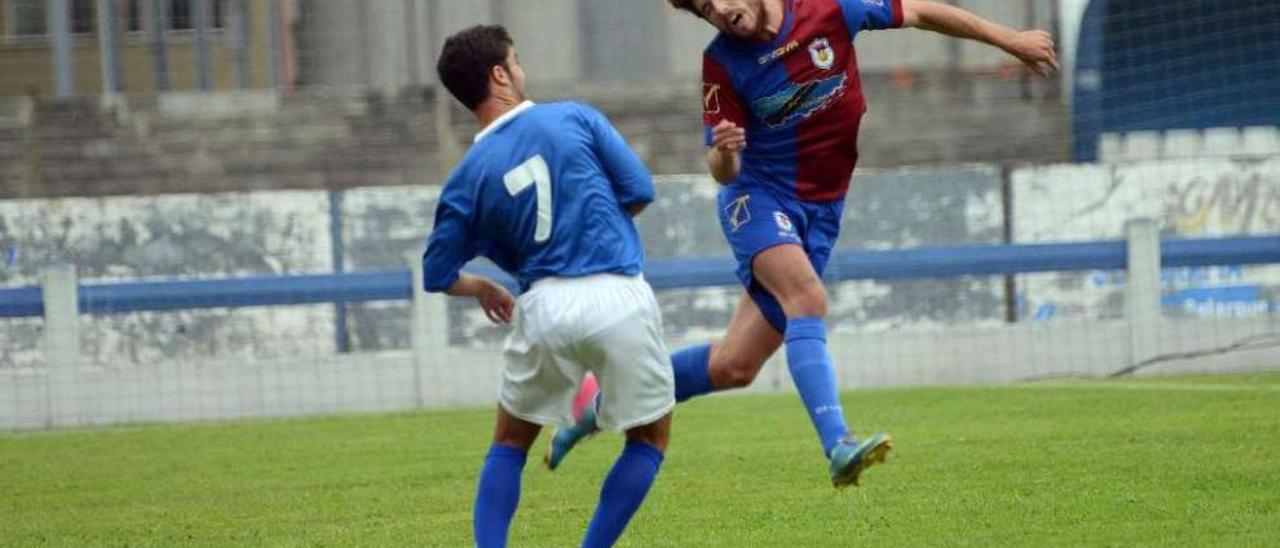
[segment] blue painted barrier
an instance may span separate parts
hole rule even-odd
[[[291,305],[411,299],[410,271],[406,269],[335,274],[264,276],[209,280],[85,283],[79,287],[79,303],[82,313],[99,315],[147,311]],[[862,279],[892,280],[1126,268],[1126,244],[1123,240],[1076,243],[954,246],[896,250],[845,252],[831,258],[826,281]],[[1280,263],[1280,236],[1203,239],[1172,239],[1161,241],[1162,264],[1168,267]],[[648,261],[645,276],[656,290],[736,285],[735,263],[729,258],[694,258]],[[30,317],[44,314],[40,287],[0,288],[0,317]],[[494,267],[478,267],[468,271],[497,279],[511,287],[515,281]]]

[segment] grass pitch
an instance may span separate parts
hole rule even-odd
[[[672,446],[651,495],[622,539],[621,546],[1120,545],[1274,546],[1280,536],[1280,374],[962,388],[898,389],[844,394],[845,409],[857,428],[889,430],[897,443],[888,463],[865,473],[862,487],[836,493],[829,485],[818,443],[795,395],[703,398],[678,407]],[[468,546],[476,474],[488,443],[494,411],[477,410],[281,421],[120,428],[0,435],[0,546]],[[512,528],[512,546],[574,546],[580,541],[604,476],[622,443],[617,435],[602,435],[577,450],[555,474],[540,465],[545,433],[524,474],[522,504]]]

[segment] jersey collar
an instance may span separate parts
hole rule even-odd
[[[532,101],[526,100],[494,120],[474,137],[474,143],[478,143],[484,137],[501,127],[521,113],[535,105]]]

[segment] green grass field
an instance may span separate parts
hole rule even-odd
[[[862,487],[837,493],[829,486],[815,437],[796,396],[707,397],[678,407],[672,447],[650,497],[622,539],[622,546],[737,546],[1046,545],[1259,546],[1280,544],[1280,374],[991,387],[882,390],[844,394],[845,407],[857,426],[891,431],[898,444],[887,465],[866,472]],[[492,409],[301,420],[0,434],[0,544],[12,546],[226,546],[469,546],[473,486],[491,429]],[[524,477],[523,499],[512,530],[512,546],[574,546],[579,540],[621,439],[611,435],[592,440],[552,474],[532,455]]]

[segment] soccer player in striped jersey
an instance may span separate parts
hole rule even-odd
[[[529,449],[544,424],[572,424],[571,406],[580,382],[588,372],[594,373],[605,398],[592,412],[602,427],[626,432],[627,443],[604,481],[596,511],[586,531],[583,547],[613,546],[645,498],[664,458],[674,397],[672,366],[662,336],[661,315],[652,290],[640,275],[644,254],[632,217],[655,199],[651,175],[604,116],[586,105],[571,102],[535,104],[524,97],[524,74],[507,31],[499,26],[477,26],[454,35],[445,42],[437,67],[441,81],[473,114],[484,130],[444,184],[423,263],[425,290],[475,298],[493,322],[514,324],[506,346],[496,428],[480,474],[473,520],[476,547],[505,546],[520,492],[521,476]],[[493,280],[461,272],[463,265],[482,254],[518,280],[522,293],[518,300]]]
[[[884,458],[893,442],[883,433],[855,439],[845,421],[826,337],[827,296],[820,278],[838,235],[844,201],[858,157],[858,130],[865,108],[853,40],[861,31],[913,27],[983,42],[1002,49],[1043,75],[1058,67],[1051,37],[1041,30],[1019,32],[944,3],[910,0],[668,0],[671,5],[700,17],[720,31],[704,52],[702,98],[709,170],[721,185],[718,213],[724,233],[739,263],[737,273],[746,291],[722,341],[681,349],[672,356],[678,402],[708,392],[750,385],[769,356],[785,343],[788,368],[819,437],[831,481],[837,488],[858,483],[861,471]],[[556,433],[551,462],[556,463],[593,428],[589,412],[575,427]]]

